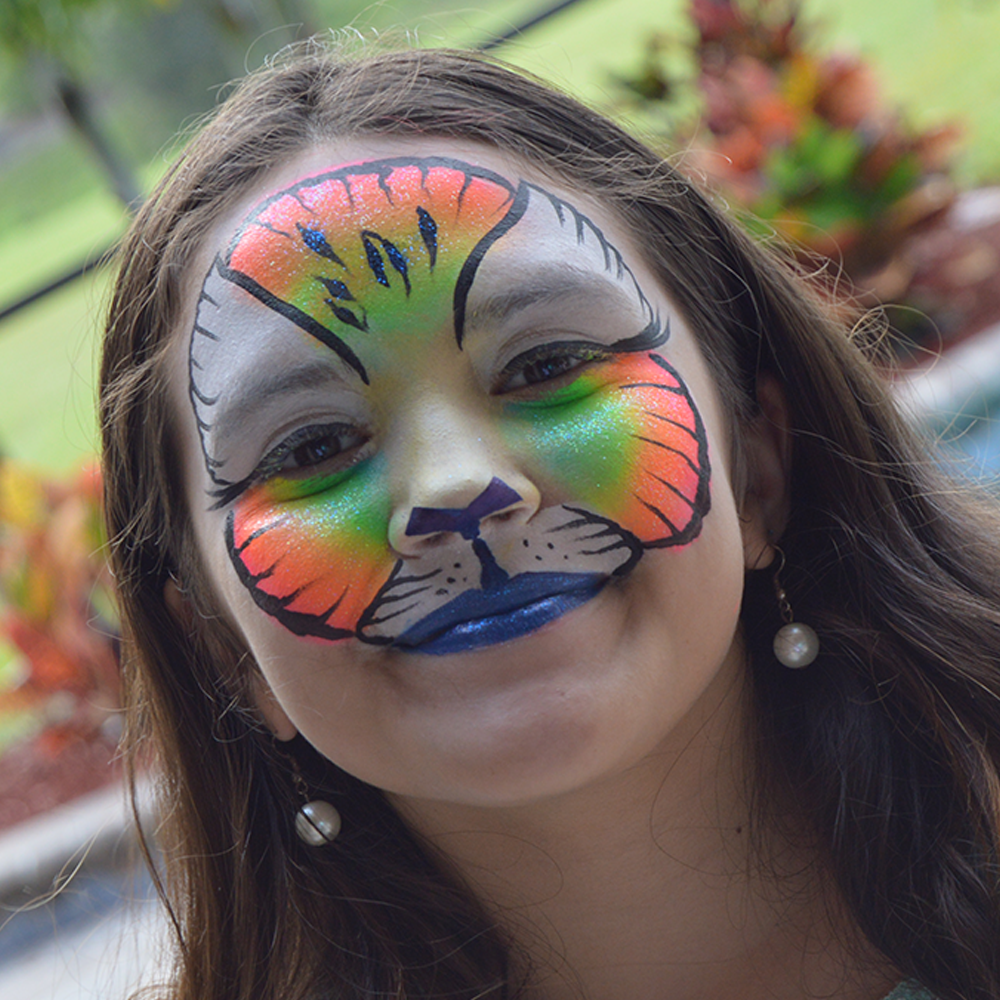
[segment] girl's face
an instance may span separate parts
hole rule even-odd
[[[761,543],[755,519],[741,529],[725,466],[727,448],[721,404],[694,339],[616,218],[591,200],[488,148],[453,141],[358,139],[313,150],[272,175],[211,234],[190,287],[187,316],[177,338],[172,375],[192,522],[203,561],[224,613],[243,637],[267,681],[259,702],[280,736],[299,730],[327,757],[364,780],[401,795],[479,804],[520,802],[555,794],[636,762],[660,747],[683,718],[718,698],[742,666],[736,635],[746,542]]]

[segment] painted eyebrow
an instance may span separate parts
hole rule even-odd
[[[641,301],[632,300],[619,284],[600,274],[573,268],[548,266],[540,268],[528,279],[505,292],[477,301],[468,314],[468,327],[494,324],[498,325],[519,313],[536,305],[557,303],[568,298],[603,299],[611,295],[617,306],[641,309]]]
[[[222,404],[217,418],[213,421],[212,430],[214,435],[224,438],[238,428],[266,402],[304,390],[323,387],[333,383],[345,385],[349,382],[336,367],[325,361],[318,360],[301,364],[285,370],[258,377],[237,391],[232,399]]]

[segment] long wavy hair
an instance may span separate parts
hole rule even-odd
[[[808,671],[777,666],[769,646],[778,622],[773,595],[750,573],[742,615],[755,709],[753,801],[765,824],[772,805],[793,795],[859,930],[890,964],[946,1000],[998,1000],[1000,987],[1000,518],[987,500],[943,475],[930,447],[900,415],[862,333],[839,327],[790,265],[752,242],[671,166],[619,127],[570,98],[482,56],[454,51],[408,51],[342,56],[313,45],[252,75],[239,86],[174,163],[125,236],[107,324],[100,388],[107,522],[123,622],[127,761],[152,760],[162,804],[154,837],[162,857],[160,886],[176,932],[176,966],[166,994],[177,1000],[280,1000],[331,995],[340,998],[516,997],[522,991],[509,943],[471,891],[401,821],[380,792],[332,766],[300,739],[278,747],[254,711],[247,690],[256,665],[217,611],[192,542],[166,389],[165,352],[178,327],[189,264],[212,224],[266,172],[316,143],[349,136],[380,134],[456,137],[508,152],[590,194],[619,216],[698,338],[717,379],[732,425],[736,482],[748,482],[740,434],[760,412],[754,389],[762,371],[781,380],[790,407],[793,448],[790,518],[781,542],[797,615],[822,634],[823,652]],[[296,804],[290,755],[307,780],[351,817],[334,849],[318,851],[300,844],[291,827]],[[182,625],[167,609],[163,590],[173,577],[195,611]]]

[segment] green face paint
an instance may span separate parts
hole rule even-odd
[[[613,520],[643,540],[653,540],[667,527],[678,534],[688,529],[694,513],[704,501],[700,457],[704,433],[684,385],[659,357],[641,353],[618,355],[594,366],[569,386],[557,390],[538,402],[510,404],[507,409],[511,419],[507,433],[514,447],[533,448],[540,463],[553,470],[566,493]]]

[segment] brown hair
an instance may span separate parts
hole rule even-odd
[[[797,615],[822,634],[823,653],[808,671],[787,671],[768,649],[778,621],[772,593],[749,573],[743,616],[756,707],[759,768],[755,799],[764,814],[777,795],[793,790],[859,927],[890,963],[946,1000],[995,1000],[1000,994],[1000,587],[996,511],[942,475],[928,447],[903,420],[859,341],[826,317],[791,269],[750,241],[669,165],[612,123],[569,98],[480,56],[449,51],[403,51],[344,59],[314,47],[247,78],[178,159],[126,236],[107,327],[101,382],[107,520],[123,618],[128,759],[152,751],[161,783],[162,815],[158,829],[179,948],[171,995],[183,1000],[285,1000],[331,992],[340,997],[516,996],[508,944],[476,900],[406,828],[379,792],[335,768],[299,739],[288,747],[308,779],[351,816],[334,850],[316,851],[299,844],[290,826],[295,804],[288,764],[249,706],[245,650],[213,610],[191,542],[166,400],[163,357],[180,319],[182,279],[209,226],[261,175],[311,143],[365,132],[460,137],[515,154],[595,196],[629,225],[648,261],[697,333],[730,409],[736,434],[759,413],[754,387],[760,371],[772,372],[785,386],[793,422],[792,514],[782,541]],[[181,631],[164,605],[164,585],[173,573],[200,613]]]

